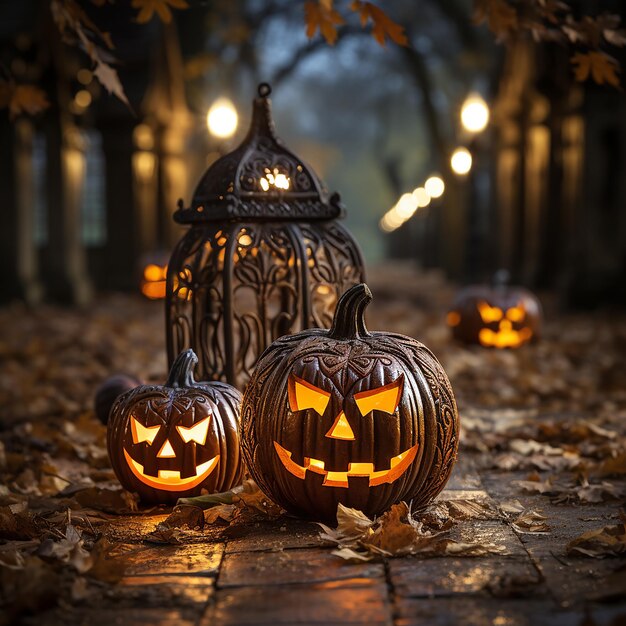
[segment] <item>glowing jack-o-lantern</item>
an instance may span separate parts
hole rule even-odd
[[[472,286],[460,291],[447,317],[447,322],[451,329],[455,338],[465,342],[478,344],[485,347],[502,348],[518,348],[539,337],[542,317],[541,305],[534,295],[521,287],[513,287],[506,285],[506,274],[500,273],[492,286]]]
[[[138,493],[143,502],[173,504],[178,498],[226,490],[241,481],[241,470],[238,429],[241,394],[231,386],[220,382],[196,382],[193,378],[193,371],[198,359],[191,349],[181,353],[173,365],[167,382],[162,386],[142,385],[118,397],[110,412],[108,427],[108,451],[112,466],[119,480],[126,489]]]
[[[306,517],[330,521],[335,519],[338,502],[376,516],[399,500],[413,501],[414,508],[425,505],[443,488],[453,467],[458,443],[458,416],[450,384],[441,366],[429,350],[419,342],[403,335],[367,332],[364,321],[364,311],[372,297],[367,285],[361,284],[348,290],[339,301],[331,330],[312,329],[278,339],[264,353],[246,390],[242,410],[242,447],[249,471],[268,496],[290,511]]]

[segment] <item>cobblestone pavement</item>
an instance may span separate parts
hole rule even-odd
[[[305,624],[474,625],[617,625],[626,623],[626,570],[622,561],[566,557],[563,549],[569,538],[616,520],[616,506],[547,506],[543,497],[515,495],[525,507],[542,510],[553,526],[550,534],[519,534],[500,519],[470,520],[453,530],[462,539],[486,541],[506,547],[503,554],[486,557],[391,558],[367,563],[349,563],[331,554],[331,548],[320,538],[318,525],[291,518],[215,527],[205,533],[201,542],[178,546],[157,546],[143,543],[141,538],[166,516],[162,514],[117,519],[103,530],[116,543],[114,558],[126,572],[120,584],[109,587],[96,608],[60,609],[25,621],[29,624],[83,624],[94,626],[118,624],[165,625]],[[510,498],[512,491],[499,473],[477,474],[472,455],[465,454],[441,498],[496,502]]]
[[[318,525],[288,517],[271,520],[211,524],[183,545],[155,545],[144,540],[169,511],[152,509],[128,516],[107,516],[95,529],[114,546],[110,556],[124,576],[117,584],[90,583],[98,593],[73,593],[74,601],[22,619],[25,625],[166,625],[374,624],[436,626],[452,625],[615,626],[626,624],[626,554],[601,559],[567,553],[566,544],[583,533],[618,523],[624,497],[554,498],[522,490],[516,482],[528,480],[560,480],[565,474],[555,461],[568,455],[600,455],[600,447],[588,450],[586,435],[573,431],[593,419],[593,432],[613,443],[626,425],[624,367],[617,367],[626,343],[623,317],[612,327],[622,329],[609,336],[607,318],[584,318],[550,324],[544,343],[520,353],[465,350],[451,344],[440,315],[452,293],[438,281],[395,268],[392,282],[387,272],[373,273],[372,286],[378,302],[369,321],[372,329],[390,328],[420,338],[435,351],[450,374],[465,424],[459,461],[441,499],[486,503],[494,514],[458,522],[451,531],[453,538],[501,545],[500,553],[477,557],[459,556],[378,558],[368,562],[350,562],[331,554],[334,547],[322,540]],[[164,374],[164,362],[153,359],[162,346],[149,344],[162,325],[160,309],[122,326],[115,316],[99,311],[99,323],[111,330],[112,344],[101,345],[88,327],[76,344],[101,364],[95,378],[124,364],[127,370],[157,380]],[[544,533],[523,532],[499,512],[503,503],[513,501],[544,515],[550,530]],[[522,431],[542,427],[542,445],[548,440],[550,458],[527,451],[510,439],[493,438],[509,424],[519,423]],[[72,379],[74,397],[86,399],[94,384],[79,371]],[[625,487],[623,468],[610,478],[614,497]],[[567,474],[568,479],[586,485],[585,464]],[[401,284],[407,297],[401,301],[393,297],[394,284]],[[49,337],[57,339],[42,315],[37,323]],[[71,319],[58,333],[69,346]],[[82,407],[69,404],[63,411],[78,412]],[[36,420],[34,404],[30,414],[20,419]],[[493,424],[494,433],[475,424]],[[131,342],[142,348],[128,352]],[[69,367],[54,370],[60,377]]]

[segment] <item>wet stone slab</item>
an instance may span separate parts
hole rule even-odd
[[[226,553],[266,551],[274,551],[295,548],[321,547],[327,544],[320,537],[320,528],[316,523],[287,518],[283,518],[274,522],[262,522],[251,524],[235,524],[224,530],[221,536],[227,540]]]
[[[569,557],[565,560],[552,557],[544,557],[538,560],[537,565],[546,581],[551,593],[562,608],[579,607],[595,601],[611,602],[618,600],[624,602],[626,598],[626,571],[624,567],[624,560],[609,559],[603,560],[598,560],[581,557]]]
[[[460,542],[471,543],[494,546],[497,555],[515,556],[524,558],[527,557],[527,553],[515,532],[504,521],[480,520],[470,520],[459,523],[450,533],[450,537]]]
[[[546,592],[541,585],[541,578],[536,569],[530,561],[505,557],[487,558],[483,557],[469,558],[441,558],[422,560],[411,557],[389,560],[389,573],[396,597],[422,597],[427,598],[459,595],[464,594],[485,594],[499,597],[508,596],[528,596]]]
[[[366,579],[350,579],[341,581],[303,585],[285,585],[273,587],[248,587],[218,590],[215,605],[208,610],[199,626],[225,625],[272,625],[276,624],[321,625],[330,626],[342,624],[392,626],[391,609],[388,599],[387,587],[384,583]]]
[[[131,543],[141,543],[145,541],[149,534],[155,530],[158,524],[166,520],[169,514],[163,513],[156,514],[150,513],[145,516],[139,515],[127,516],[113,519],[102,527],[104,536],[110,541],[114,542]],[[217,525],[208,525],[192,539],[187,538],[187,541],[202,542],[224,542],[220,535],[223,531],[223,526]]]
[[[204,576],[189,576],[164,575],[160,576],[129,576],[122,579],[119,584],[112,587],[104,594],[104,601],[118,607],[122,606],[163,607],[173,607],[195,609],[199,611],[205,606],[213,594],[214,588],[214,579]]]
[[[209,576],[213,576],[217,573],[224,551],[224,545],[207,543],[176,546],[172,545],[156,546],[129,544],[122,544],[118,546],[112,556],[115,561],[123,569],[125,576],[138,576],[171,574]]]
[[[281,585],[295,583],[306,585],[319,582],[355,578],[366,578],[384,580],[384,565],[380,563],[350,563],[334,555],[329,550],[315,549],[290,549],[280,552],[264,552],[225,554],[217,583],[219,588],[249,585]]]
[[[197,618],[197,612],[174,609],[144,609],[120,608],[118,609],[93,609],[57,610],[27,618],[20,623],[24,626],[127,626],[131,625],[136,626],[195,626]]]
[[[623,608],[598,606],[590,607],[585,613],[558,609],[547,600],[529,601],[524,599],[510,600],[475,598],[444,598],[431,600],[409,598],[399,600],[395,603],[396,618],[393,626],[617,626],[624,623],[626,616]]]

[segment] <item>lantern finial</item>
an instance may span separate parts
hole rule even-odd
[[[265,82],[263,82],[258,85],[258,94],[260,98],[265,98],[269,97],[270,94],[271,96],[272,89],[270,84]]]
[[[242,143],[234,150],[215,161],[204,174],[195,191],[191,204],[188,208],[178,208],[173,218],[180,223],[190,223],[214,221],[225,219],[250,219],[258,221],[332,220],[343,216],[343,207],[338,193],[330,194],[313,170],[284,145],[276,133],[271,111],[270,95],[273,90],[268,82],[258,84],[257,96],[254,100],[250,127]]]

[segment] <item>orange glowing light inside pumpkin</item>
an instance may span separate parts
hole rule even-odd
[[[446,319],[447,325],[451,327],[455,327],[456,326],[460,323],[461,319],[460,314],[456,311],[451,311],[447,314]]]
[[[522,323],[526,315],[525,309],[521,303],[504,311],[496,307],[492,307],[485,302],[480,301],[477,306],[484,323],[499,322],[497,331],[489,328],[482,328],[479,332],[478,338],[480,343],[486,347],[505,348],[516,348],[528,342],[532,338],[533,334],[532,330],[527,327],[517,330],[513,328],[513,323]]]
[[[392,458],[389,469],[375,470],[373,463],[348,463],[348,471],[330,471],[325,469],[325,462],[319,459],[309,458],[304,458],[304,465],[300,465],[291,459],[292,453],[281,446],[277,442],[273,442],[275,449],[284,467],[293,475],[301,479],[305,478],[307,470],[324,476],[323,485],[330,487],[349,488],[349,477],[369,477],[369,486],[376,486],[392,482],[401,476],[416,458],[418,448],[417,444]]]
[[[333,471],[325,469],[325,461],[305,456],[304,465],[300,465],[291,459],[293,453],[274,441],[275,450],[283,465],[290,473],[300,479],[305,479],[307,470],[324,476],[323,486],[345,488],[349,486],[349,477],[369,477],[369,486],[376,486],[393,482],[406,471],[417,455],[418,444],[390,459],[389,469],[376,470],[372,462],[349,462],[347,471]],[[400,377],[386,386],[360,392],[354,395],[354,400],[361,415],[365,416],[375,410],[390,414],[396,412],[402,394],[404,377]],[[289,404],[292,412],[310,409],[323,416],[330,400],[330,393],[292,374],[288,382]],[[337,416],[325,436],[329,438],[353,442],[356,438],[343,409]]]
[[[125,459],[132,473],[143,483],[154,488],[169,491],[182,491],[194,488],[205,480],[217,466],[219,459],[219,454],[212,458],[207,462],[197,465],[195,475],[183,478],[179,470],[165,469],[159,469],[156,476],[152,476],[145,473],[143,465],[131,457],[128,452],[124,450]],[[201,445],[206,443],[211,416],[210,415],[191,427],[175,426],[185,444],[195,443]],[[129,423],[134,444],[145,443],[151,446],[157,436],[161,426],[145,426],[132,416]],[[176,452],[169,439],[166,439],[155,456],[161,459],[173,459],[177,458]]]

